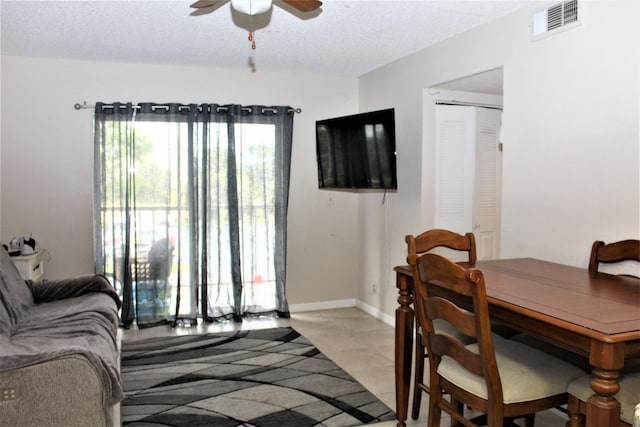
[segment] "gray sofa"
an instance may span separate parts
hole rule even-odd
[[[44,280],[37,282],[23,280],[4,248],[0,247],[0,424],[4,426],[102,426],[114,424],[112,415],[117,404],[123,397],[119,371],[119,346],[117,337],[119,298],[107,279],[98,275],[55,281]]]

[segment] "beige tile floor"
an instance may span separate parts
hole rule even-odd
[[[167,335],[195,334],[210,333],[239,329],[253,329],[286,326],[291,326],[317,346],[320,350],[350,374],[388,406],[395,410],[394,367],[394,328],[357,308],[345,308],[292,314],[291,319],[251,319],[239,324],[233,322],[223,323],[200,323],[196,326],[188,328],[174,328],[163,326],[139,330],[134,328],[120,331],[123,340],[139,339]],[[536,427],[564,427],[566,421],[558,410],[542,412],[536,416]],[[427,408],[425,404],[427,399],[423,398],[419,419],[406,422],[408,427],[426,425]],[[376,423],[376,427],[395,427],[395,422]],[[441,426],[449,426],[449,419],[443,419]]]

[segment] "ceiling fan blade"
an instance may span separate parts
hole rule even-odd
[[[190,5],[191,8],[195,8],[198,9],[210,7],[214,5],[220,1],[221,0],[199,0]]]
[[[281,0],[285,3],[302,12],[310,12],[316,10],[322,6],[322,2],[317,0]]]

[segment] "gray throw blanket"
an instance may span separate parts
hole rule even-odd
[[[25,281],[32,293],[34,301],[36,304],[76,297],[94,292],[107,294],[114,300],[119,310],[123,305],[117,293],[106,277],[99,275],[90,275],[75,278],[52,281],[44,280],[36,282],[29,280]]]

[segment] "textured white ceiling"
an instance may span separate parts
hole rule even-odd
[[[293,15],[294,10],[276,0],[270,13],[252,18],[233,12],[229,2],[209,13],[192,16],[189,6],[193,0],[115,1],[28,1],[2,0],[0,4],[1,26],[1,47],[3,55],[31,56],[106,61],[156,63],[237,68],[251,67],[257,71],[300,71],[356,77],[464,31],[533,4],[531,0],[468,1],[446,0],[325,0],[321,12],[314,17]],[[247,28],[255,28],[256,51],[251,49]]]

